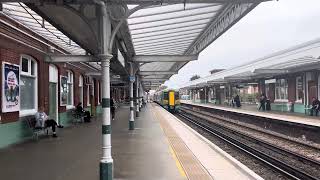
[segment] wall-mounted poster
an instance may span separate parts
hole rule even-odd
[[[17,65],[6,63],[4,62],[2,68],[3,66],[2,83],[2,112],[12,112],[19,111],[20,109],[20,102],[19,83],[19,66]]]
[[[67,104],[68,93],[67,86],[67,82],[68,78],[65,76],[60,76],[60,106],[66,106]]]

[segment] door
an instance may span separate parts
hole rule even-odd
[[[314,97],[317,98],[317,89],[316,82],[312,81],[309,81],[308,84],[308,96],[309,104],[313,103],[312,102],[312,98]]]
[[[49,115],[50,119],[54,119],[56,121],[58,120],[57,115],[58,114],[57,111],[58,108],[57,103],[57,84],[55,83],[50,82],[49,85]]]

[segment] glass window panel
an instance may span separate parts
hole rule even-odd
[[[24,110],[35,109],[35,78],[31,77],[23,76],[21,76],[20,90],[21,100],[21,110]]]
[[[72,95],[73,95],[72,91],[73,87],[72,84],[68,84],[68,85],[67,89],[68,93],[67,105],[73,105],[73,99]]]
[[[79,87],[79,100],[83,105],[83,87]]]
[[[29,70],[28,65],[29,60],[25,58],[22,58],[22,64],[21,62],[22,66],[22,71],[24,72],[28,72],[28,68]]]
[[[31,62],[31,75],[35,75],[35,63],[33,61],[29,61]]]

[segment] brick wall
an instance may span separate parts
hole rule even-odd
[[[49,64],[43,61],[45,56],[42,52],[31,47],[25,44],[20,43],[11,39],[5,38],[7,37],[0,36],[0,52],[1,72],[2,72],[2,62],[6,62],[14,64],[20,65],[20,56],[23,54],[33,57],[36,62],[37,60],[38,78],[38,107],[43,106],[48,114],[49,108]],[[80,101],[79,96],[79,78],[80,74],[84,75],[86,73],[80,69],[70,65],[64,63],[60,63],[55,65],[58,69],[59,81],[60,79],[60,75],[67,76],[67,70],[73,71],[74,77],[74,106]],[[11,112],[9,113],[1,113],[1,123],[7,123],[17,121],[19,118],[19,112]],[[59,112],[66,112],[66,106],[60,106],[60,82],[58,82],[58,92]],[[86,90],[87,88],[84,82],[83,92],[84,96],[84,102],[86,102]],[[0,80],[2,85],[2,73],[0,74]],[[2,86],[0,89],[0,93],[2,93]],[[2,103],[2,94],[0,97]]]

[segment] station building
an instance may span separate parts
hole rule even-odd
[[[69,126],[73,118],[72,113],[78,103],[82,103],[83,108],[91,112],[93,116],[101,113],[101,101],[102,97],[100,73],[101,67],[95,63],[51,63],[47,56],[47,52],[57,55],[65,55],[75,53],[85,54],[86,52],[76,44],[61,33],[59,33],[60,39],[56,37],[56,34],[47,34],[51,31],[40,30],[47,35],[40,34],[19,21],[21,17],[11,16],[5,13],[0,13],[0,58],[1,66],[0,81],[2,85],[0,89],[1,96],[0,129],[0,148],[12,144],[20,142],[30,137],[32,133],[25,120],[33,117],[40,107],[44,107],[46,113],[60,124],[65,126]],[[118,102],[124,101],[129,99],[128,84],[120,75],[115,75],[111,74],[111,94],[114,100]],[[114,62],[112,66],[117,66],[118,69],[124,68],[124,59],[120,51],[117,49],[115,56],[119,60]],[[59,31],[49,24],[45,24],[47,28],[51,28],[52,31],[59,32]],[[69,43],[61,43],[62,39]],[[53,40],[47,38],[51,36]]]
[[[255,109],[261,95],[265,94],[267,98],[271,100],[271,110],[280,111],[302,113],[308,113],[313,97],[318,98],[320,95],[320,43],[320,39],[316,39],[267,56],[227,70],[218,71],[212,70],[213,73],[208,76],[189,82],[182,87],[181,94],[187,94],[193,102],[204,103],[211,103],[223,105],[230,105],[232,97],[238,94],[243,104],[251,105]]]

